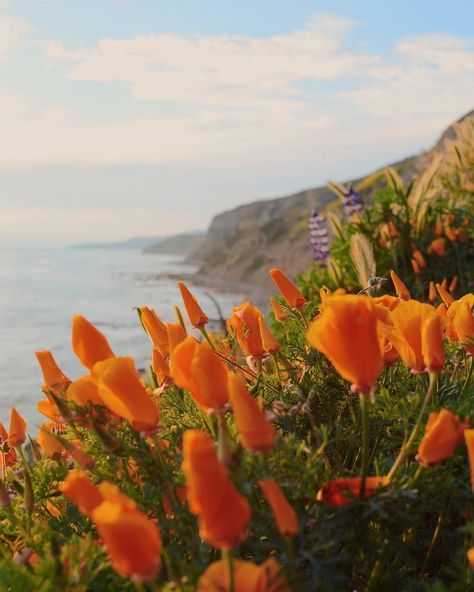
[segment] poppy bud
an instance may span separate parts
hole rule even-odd
[[[235,373],[229,373],[228,384],[230,399],[239,434],[239,440],[243,446],[253,452],[267,452],[273,448],[276,434],[276,431],[247,389],[242,378]]]
[[[208,321],[208,317],[203,311],[199,304],[197,299],[189,290],[186,286],[184,282],[180,281],[178,284],[185,307],[190,321],[192,326],[198,328],[202,328]]]
[[[292,507],[287,500],[277,483],[274,480],[268,479],[258,481],[258,484],[262,491],[264,496],[271,508],[276,521],[279,532],[284,536],[293,536],[297,534],[299,529],[298,519]]]
[[[303,295],[296,285],[278,268],[271,268],[268,273],[290,308],[298,310],[304,307],[307,302]]]
[[[183,442],[183,468],[188,488],[188,500],[190,511],[199,517],[199,527],[201,537],[210,544],[220,549],[230,549],[246,538],[246,529],[250,519],[251,511],[248,502],[237,490],[228,477],[226,469],[219,463],[216,453],[214,443],[207,433],[197,430],[189,430],[184,433]]]
[[[115,356],[106,338],[95,326],[82,316],[77,315],[72,318],[72,344],[73,350],[83,365],[90,370],[98,362]]]

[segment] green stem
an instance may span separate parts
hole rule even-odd
[[[231,550],[223,550],[222,552],[222,556],[225,561],[227,564],[228,569],[229,573],[229,592],[234,592],[235,588],[234,577],[234,570],[232,552]]]
[[[469,367],[466,378],[461,388],[459,395],[460,396],[468,385],[470,380],[472,376],[474,364],[473,359],[474,358],[470,356]]]
[[[361,422],[362,432],[361,468],[361,480],[359,494],[360,499],[364,497],[368,469],[369,451],[369,435],[368,412],[368,408],[369,396],[362,393],[360,393]]]
[[[407,457],[416,438],[426,411],[430,403],[438,377],[438,372],[430,372],[429,377],[429,385],[417,420],[410,436],[405,445],[403,445],[398,456],[388,474],[388,478],[392,479],[395,475],[400,467]]]

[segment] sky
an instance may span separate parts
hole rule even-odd
[[[0,244],[61,244],[115,240],[144,235],[165,235],[206,228],[214,214],[247,202],[288,194],[332,180],[344,181],[429,148],[448,125],[474,107],[474,3],[470,0],[400,0],[394,2],[375,0],[238,0],[0,0]]]

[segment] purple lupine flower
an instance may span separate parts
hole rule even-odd
[[[359,194],[354,189],[351,184],[345,193],[345,197],[343,203],[343,207],[344,213],[347,218],[351,218],[353,215],[361,213],[363,207],[363,203],[361,198]]]
[[[326,219],[323,215],[321,215],[314,211],[309,219],[310,241],[312,246],[313,256],[313,260],[317,262],[321,268],[327,266],[327,261],[329,254],[329,236]]]

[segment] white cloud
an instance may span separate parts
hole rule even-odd
[[[67,104],[60,104],[51,95],[51,105],[42,108],[8,90],[0,88],[0,124],[3,140],[0,144],[0,167],[15,167],[73,164],[86,166],[143,163],[234,162],[236,167],[245,162],[286,163],[290,155],[313,152],[318,161],[329,160],[329,146],[336,160],[339,142],[346,146],[364,143],[365,149],[387,141],[387,134],[392,133],[397,142],[407,138],[406,154],[433,140],[443,126],[470,108],[474,94],[474,48],[472,42],[446,35],[436,34],[401,39],[391,53],[377,55],[349,47],[349,35],[357,23],[338,15],[317,14],[302,29],[264,38],[229,35],[180,35],[160,34],[117,39],[102,39],[93,44],[69,49],[54,40],[39,43],[52,68],[47,76],[64,76],[69,87],[93,100],[95,86],[115,84],[114,93],[132,96],[138,109],[143,102],[156,103],[156,110],[147,105],[146,115],[136,116],[124,110],[122,115],[107,116],[107,105],[102,102],[103,119],[91,118]],[[359,137],[365,124],[364,138]],[[414,135],[421,134],[417,143]]]
[[[31,29],[30,25],[23,21],[5,14],[0,14],[0,62],[4,62],[20,41]]]
[[[369,81],[360,89],[340,93],[346,99],[352,101],[369,113],[381,118],[393,118],[414,119],[418,117],[448,116],[459,115],[473,106],[474,100],[474,40],[466,40],[443,34],[430,34],[408,38],[400,41],[395,48],[394,53],[386,59],[384,63],[368,71]]]
[[[46,55],[73,64],[67,68],[66,78],[77,81],[118,82],[128,84],[134,98],[141,101],[169,101],[176,103],[242,109],[260,109],[276,111],[297,109],[298,105],[293,98],[306,99],[299,85],[303,81],[322,81],[361,75],[368,66],[377,63],[378,57],[362,52],[348,52],[343,48],[344,37],[355,24],[345,17],[325,14],[314,16],[303,29],[265,38],[230,35],[184,36],[168,34],[147,35],[124,39],[103,39],[92,49],[65,50],[58,42],[45,43]]]

